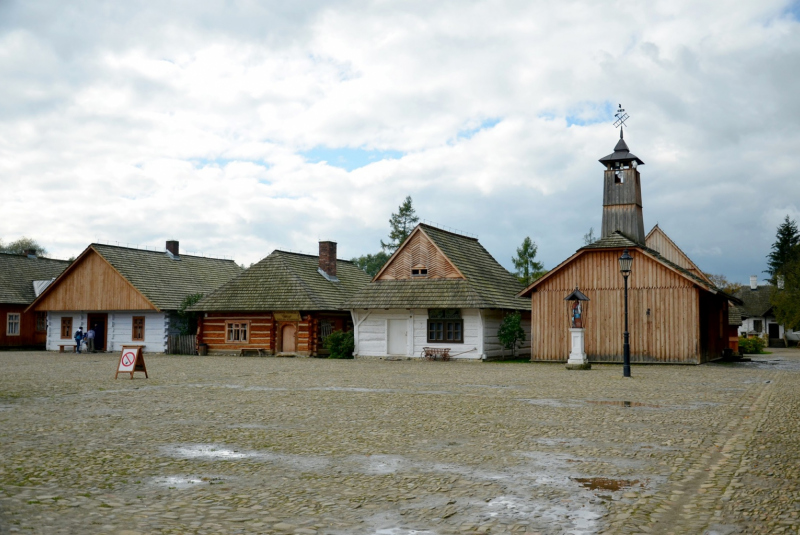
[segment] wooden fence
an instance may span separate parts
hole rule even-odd
[[[168,346],[167,353],[170,354],[197,355],[196,346],[196,339],[195,335],[170,335],[168,338]]]

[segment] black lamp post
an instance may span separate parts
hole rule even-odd
[[[624,305],[625,317],[623,355],[623,377],[631,377],[630,362],[630,351],[628,325],[628,276],[630,275],[633,258],[629,254],[628,249],[625,249],[622,255],[619,259],[620,271],[624,279]]]

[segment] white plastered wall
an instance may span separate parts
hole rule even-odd
[[[107,351],[120,351],[123,345],[144,345],[144,351],[149,353],[164,352],[167,346],[167,336],[170,329],[168,315],[162,312],[144,311],[115,311],[107,312],[108,318],[107,331]],[[58,350],[60,344],[74,345],[73,333],[82,325],[86,331],[88,313],[80,311],[68,311],[64,312],[48,312],[48,319],[47,342],[46,346],[48,350]],[[144,341],[132,341],[133,316],[145,317],[145,332]],[[61,317],[73,317],[71,339],[60,339]]]
[[[483,327],[480,311],[476,309],[461,309],[462,318],[464,323],[464,343],[427,343],[427,325],[428,313],[427,309],[391,309],[387,310],[351,310],[355,328],[356,356],[388,357],[388,320],[407,320],[407,341],[405,354],[392,356],[420,357],[424,347],[443,348],[450,348],[453,358],[462,359],[480,359],[483,353],[481,349],[483,344]]]

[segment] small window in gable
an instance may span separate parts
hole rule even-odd
[[[427,277],[428,273],[427,267],[421,264],[419,264],[412,267],[411,273],[412,277]]]

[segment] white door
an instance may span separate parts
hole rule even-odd
[[[407,355],[407,320],[388,320],[388,355]]]

